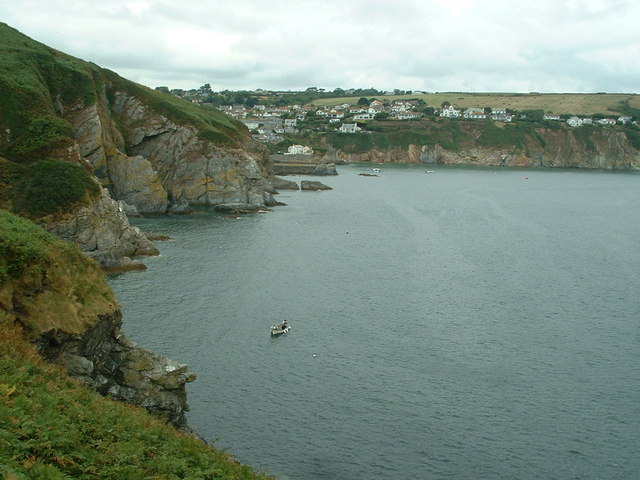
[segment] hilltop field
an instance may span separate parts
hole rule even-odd
[[[526,94],[508,93],[474,93],[447,92],[443,93],[411,94],[404,95],[374,96],[377,100],[423,99],[428,106],[440,107],[444,101],[462,108],[479,107],[506,108],[520,111],[537,109],[558,114],[586,115],[620,113],[621,102],[628,101],[630,106],[634,108],[640,108],[640,94],[611,93],[585,94],[561,93],[530,93]],[[320,106],[329,106],[338,105],[343,103],[356,104],[360,97],[343,97],[339,98],[327,98],[314,100],[313,104]]]

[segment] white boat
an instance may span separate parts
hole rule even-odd
[[[272,336],[280,335],[286,333],[288,333],[291,329],[292,328],[290,324],[289,324],[286,319],[285,321],[278,324],[271,325],[270,332]]]
[[[372,168],[372,171],[376,173],[379,173],[381,171],[380,168]]]

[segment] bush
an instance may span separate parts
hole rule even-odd
[[[40,117],[33,119],[28,127],[19,135],[14,143],[10,148],[8,156],[15,160],[29,162],[47,155],[59,148],[67,146],[73,142],[72,137],[72,131],[68,122],[60,118],[53,116],[47,117]]]
[[[46,249],[51,237],[48,233],[34,224],[17,216],[11,214],[5,210],[0,210],[0,284],[11,278],[18,278],[27,267],[44,262],[47,257]]]
[[[18,180],[14,186],[14,209],[18,212],[36,218],[64,211],[75,205],[86,203],[98,195],[100,188],[87,171],[80,167],[64,161],[54,160],[46,160],[32,164],[28,169],[28,175]]]

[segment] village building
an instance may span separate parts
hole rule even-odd
[[[487,116],[484,112],[484,108],[475,107],[471,107],[466,109],[463,115],[464,118],[471,119],[483,119],[487,118]]]
[[[364,113],[360,114],[354,115],[353,119],[356,120],[360,120],[364,121],[368,120],[372,120],[375,118],[375,114],[371,113]]]
[[[338,131],[342,133],[356,133],[360,131],[361,129],[354,123],[345,124],[347,123],[343,124],[342,124]]]
[[[440,117],[449,118],[455,118],[460,117],[461,113],[460,110],[456,109],[453,105],[449,105],[445,107],[444,107],[440,113],[439,115]]]
[[[399,112],[395,114],[395,118],[399,120],[406,120],[415,119],[419,118],[423,116],[423,114],[419,112],[405,111],[403,112]]]
[[[577,127],[582,125],[583,124],[583,120],[578,117],[574,116],[572,116],[567,120],[567,124],[572,127]]]
[[[288,147],[288,151],[287,151],[286,155],[312,155],[314,150],[310,147],[296,144]]]

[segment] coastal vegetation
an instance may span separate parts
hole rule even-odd
[[[46,363],[27,339],[48,328],[64,327],[66,331],[79,333],[85,330],[105,308],[117,302],[100,269],[75,246],[59,239],[24,218],[0,209],[0,342],[0,477],[10,479],[92,479],[97,478],[124,479],[138,478],[161,479],[268,479],[267,475],[240,464],[229,454],[207,445],[201,440],[180,432],[138,407],[129,406],[103,397],[68,376],[62,367]]]
[[[633,108],[640,109],[640,95],[619,93],[600,93],[594,94],[572,93],[499,93],[446,92],[436,93],[415,93],[402,95],[382,96],[376,96],[377,100],[393,99],[397,100],[406,99],[418,99],[424,101],[427,105],[440,107],[444,103],[456,105],[462,108],[477,107],[503,108],[520,111],[531,110],[540,110],[559,114],[578,115],[589,115],[600,114],[609,115],[613,113],[625,113],[621,106],[622,102],[626,102]],[[344,103],[356,105],[360,97],[355,96],[350,97],[323,99],[317,99],[313,101],[314,105],[321,106],[332,106]]]
[[[138,407],[133,407],[104,398],[78,382],[68,378],[63,368],[45,363],[39,356],[32,345],[25,341],[20,328],[2,324],[0,331],[0,477],[7,479],[87,479],[103,478],[129,480],[135,478],[168,479],[268,479],[269,477],[237,462],[230,454],[207,445],[199,439],[177,431]]]
[[[73,158],[74,134],[66,113],[79,108],[93,105],[105,98],[114,98],[116,92],[124,92],[136,97],[149,109],[181,125],[190,125],[195,128],[201,138],[210,144],[236,146],[249,139],[246,127],[213,107],[200,105],[148,88],[125,79],[113,72],[73,57],[33,40],[7,25],[0,22],[0,190],[3,194],[0,205],[33,218],[74,208],[95,196],[98,186],[82,172],[82,168],[69,163],[79,163],[79,158]]]

